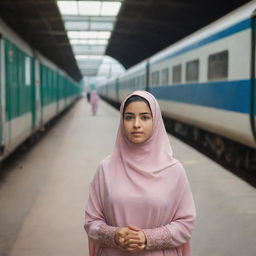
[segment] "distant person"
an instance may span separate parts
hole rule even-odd
[[[136,91],[126,97],[121,105],[120,112],[120,122],[114,149],[111,155],[102,160],[90,184],[89,197],[85,211],[85,229],[89,238],[89,256],[122,256],[131,254],[135,256],[191,256],[190,240],[194,226],[196,212],[193,198],[186,172],[180,162],[174,158],[171,146],[164,125],[159,105],[153,95],[145,91]]]
[[[94,115],[96,115],[98,109],[99,103],[100,98],[97,92],[98,91],[93,90],[90,96],[90,100],[92,113]]]
[[[86,95],[88,103],[89,101],[90,103],[90,98],[91,94],[90,96],[90,91],[87,91]]]

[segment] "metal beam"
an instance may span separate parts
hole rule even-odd
[[[116,20],[116,16],[100,16],[90,15],[92,16],[86,15],[63,15],[63,20],[68,21],[80,21],[101,22],[114,22]],[[49,19],[54,19],[54,17],[50,17]]]

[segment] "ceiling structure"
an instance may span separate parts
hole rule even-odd
[[[246,0],[185,0],[124,0],[120,11],[106,51],[106,55],[113,57],[123,64],[126,69],[143,60],[164,48],[172,44],[203,27],[250,1]]]
[[[166,0],[123,0],[117,18],[115,15],[97,14],[88,14],[87,11],[92,11],[93,8],[82,8],[75,13],[62,16],[56,0],[0,0],[0,17],[10,26],[26,41],[32,46],[63,69],[72,77],[78,81],[82,78],[83,74],[91,75],[95,75],[95,70],[101,62],[92,59],[95,54],[107,55],[116,59],[127,68],[132,66],[142,60],[210,23],[246,3],[250,1],[242,0]],[[88,2],[88,0],[73,0],[77,6],[84,6],[80,2]],[[84,57],[75,57],[75,55],[87,55],[89,61],[85,61]],[[120,0],[102,0],[101,2],[120,2]],[[85,30],[90,39],[85,37],[81,30]],[[101,3],[101,10],[103,10],[103,3]],[[96,0],[92,0],[89,2],[96,2]],[[67,33],[67,29],[72,31]]]
[[[103,65],[103,61],[106,47],[108,43],[115,21],[121,5],[121,0],[58,0],[57,4],[62,15],[62,17],[72,49],[78,64],[78,66],[83,76],[97,76],[100,66]],[[110,66],[111,59],[108,62]]]
[[[56,4],[56,0],[0,0],[0,17],[12,28],[26,41],[32,46],[68,73],[72,77],[76,80],[79,81],[82,77],[81,73],[78,67],[71,48],[62,19]]]

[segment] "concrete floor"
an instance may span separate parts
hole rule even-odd
[[[88,195],[88,185],[99,162],[112,151],[119,120],[119,113],[112,107],[101,101],[98,116],[91,116],[88,104],[83,99],[77,104],[34,146],[27,152],[16,158],[2,169],[5,174],[0,181],[0,256],[68,256],[72,255],[81,256],[87,256],[87,238],[83,228],[85,203]],[[256,190],[218,165],[188,146],[171,136],[170,140],[176,157],[184,164],[188,174],[197,208],[197,218],[196,227],[192,238],[194,256],[256,256]]]

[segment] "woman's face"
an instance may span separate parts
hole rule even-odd
[[[124,127],[124,132],[127,138],[132,142],[138,144],[136,143],[141,143],[147,140],[152,135],[153,125],[153,120],[152,116],[151,111],[147,103],[140,101],[136,101],[138,102],[133,102],[128,105],[125,110],[124,115],[123,123]]]

